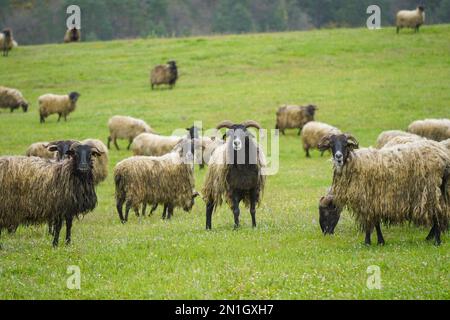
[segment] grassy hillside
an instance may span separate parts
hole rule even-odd
[[[31,103],[30,112],[0,110],[0,155],[23,154],[30,143],[66,138],[83,139],[90,137],[106,140],[108,117],[118,114],[134,116],[147,120],[159,133],[170,134],[175,128],[184,128],[201,119],[207,129],[226,119],[240,121],[253,118],[267,128],[274,128],[276,108],[283,103],[297,104],[316,103],[319,107],[316,119],[327,122],[355,135],[363,146],[374,145],[377,135],[386,129],[405,129],[411,121],[423,117],[450,117],[450,25],[425,27],[417,36],[408,30],[397,36],[392,28],[375,31],[361,30],[329,30],[292,33],[176,39],[142,40],[22,47],[12,52],[9,58],[0,60],[0,85],[19,88]],[[317,298],[408,299],[449,298],[449,239],[446,235],[440,248],[424,241],[429,230],[410,226],[383,228],[387,243],[385,247],[367,247],[351,216],[345,211],[333,237],[323,237],[318,224],[318,200],[330,184],[332,173],[331,162],[316,151],[311,159],[306,159],[295,131],[289,131],[280,141],[280,170],[277,175],[269,177],[263,203],[257,214],[258,227],[252,231],[250,215],[246,209],[241,212],[242,228],[234,232],[232,213],[225,205],[213,217],[213,232],[205,232],[205,205],[200,199],[190,214],[177,210],[172,221],[162,221],[159,213],[141,220],[132,215],[128,225],[121,225],[115,209],[112,169],[118,161],[131,155],[121,141],[122,150],[110,152],[110,178],[98,188],[99,204],[95,211],[73,225],[73,245],[53,249],[45,227],[22,227],[13,235],[3,234],[1,238],[0,263],[0,299],[90,298],[187,299],[207,298],[228,299],[292,299]],[[39,124],[37,97],[45,93],[67,93],[75,90],[81,93],[79,107],[66,123],[57,123],[54,115],[43,125]],[[178,60],[181,78],[175,90],[150,91],[148,76],[150,67],[171,59]],[[374,264],[381,268],[382,290],[370,290],[366,288],[367,267]],[[66,289],[67,269],[70,265],[80,266],[82,275],[81,291]],[[196,171],[197,189],[201,189],[205,172]]]

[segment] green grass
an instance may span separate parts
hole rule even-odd
[[[306,32],[199,38],[124,41],[20,47],[6,59],[0,59],[0,84],[20,89],[31,103],[29,113],[0,111],[0,155],[23,154],[30,143],[65,138],[84,139],[89,137],[107,140],[107,118],[118,113],[146,119],[159,133],[169,134],[176,128],[184,128],[196,120],[202,120],[206,129],[225,119],[240,121],[253,118],[267,128],[274,128],[276,107],[285,103],[297,104],[316,103],[319,107],[316,120],[327,122],[355,135],[363,146],[374,145],[377,135],[386,129],[405,129],[412,120],[428,117],[450,117],[450,25],[427,26],[416,35],[406,31],[397,36],[392,28],[375,31],[342,29]],[[269,177],[262,206],[257,212],[258,227],[253,231],[247,209],[241,212],[242,228],[234,232],[232,213],[224,205],[213,217],[213,232],[205,232],[205,205],[200,199],[190,214],[177,210],[172,221],[161,221],[160,213],[140,221],[133,215],[127,225],[121,225],[114,207],[113,167],[119,161],[131,155],[128,151],[111,151],[110,176],[98,189],[99,203],[96,210],[74,224],[72,246],[53,249],[45,227],[21,227],[15,235],[2,234],[0,257],[0,299],[106,299],[110,298],[141,299],[347,299],[449,299],[449,239],[446,235],[440,248],[423,241],[429,230],[407,225],[383,229],[387,243],[385,247],[367,247],[351,216],[345,211],[333,237],[323,237],[318,224],[318,200],[330,184],[332,173],[331,163],[314,151],[312,159],[306,159],[295,131],[289,131],[280,141],[280,169],[277,175]],[[79,106],[66,123],[57,123],[54,115],[44,126],[39,124],[37,97],[45,93],[67,93],[74,90],[81,92]],[[150,91],[148,77],[150,67],[174,58],[180,66],[181,78],[175,90]],[[80,266],[82,275],[81,291],[66,289],[67,268],[70,264]],[[381,267],[382,290],[370,290],[366,288],[367,268],[370,264]],[[196,171],[196,189],[201,189],[205,172]]]

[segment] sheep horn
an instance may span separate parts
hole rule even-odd
[[[229,120],[225,120],[223,121],[217,125],[216,129],[219,130],[223,128],[231,129],[230,128],[235,124]]]
[[[359,147],[359,143],[353,135],[349,134],[345,134],[345,136],[347,139],[347,140],[354,149],[358,149]]]
[[[252,127],[257,129],[260,130],[262,129],[261,125],[255,121],[252,120],[248,120],[242,123],[242,125],[246,128]]]

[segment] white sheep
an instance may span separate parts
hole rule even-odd
[[[30,145],[26,152],[26,156],[29,157],[37,157],[45,159],[55,159],[56,157],[56,152],[49,151],[47,147],[51,144],[48,142],[38,142],[31,145]]]
[[[378,136],[376,146],[377,150],[382,148],[392,140],[396,138],[403,137],[406,139],[414,140],[418,140],[421,137],[411,133],[399,130],[387,130],[389,131],[384,131]]]
[[[40,118],[40,122],[44,123],[47,117],[53,114],[59,114],[58,123],[62,117],[64,117],[64,120],[67,121],[67,116],[76,109],[76,105],[80,95],[78,92],[72,92],[67,95],[61,95],[49,94],[43,95],[38,98],[39,106]]]
[[[305,124],[302,131],[302,139],[303,147],[306,153],[306,157],[310,157],[309,149],[317,149],[320,142],[324,137],[330,134],[339,134],[342,132],[335,127],[324,123],[315,121],[312,121]],[[322,157],[324,152],[321,152]]]
[[[425,10],[423,6],[419,6],[414,10],[402,10],[398,12],[396,17],[397,35],[401,28],[414,28],[416,33],[419,32],[419,27],[425,23]]]
[[[109,150],[111,141],[113,141],[115,146],[117,150],[121,150],[120,149],[117,143],[117,139],[125,139],[129,141],[129,144],[127,148],[129,150],[134,138],[135,138],[142,133],[154,133],[154,131],[145,121],[127,116],[114,116],[109,119],[108,125],[110,133],[107,145]]]
[[[171,136],[163,136],[155,134],[149,133],[142,133],[134,139],[131,148],[135,156],[161,156],[168,153],[172,151],[175,146],[183,139],[183,137]]]

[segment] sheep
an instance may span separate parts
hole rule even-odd
[[[399,34],[400,30],[405,27],[414,29],[416,33],[419,32],[419,27],[425,23],[425,9],[423,6],[419,6],[414,10],[402,10],[398,12],[396,18],[397,34]]]
[[[163,216],[164,219],[168,210],[168,218],[170,219],[173,213],[174,208],[181,207],[186,211],[190,211],[194,204],[194,200],[199,194],[194,190],[195,186],[193,171],[192,155],[190,151],[191,139],[182,139],[171,152],[160,157],[148,156],[136,156],[123,160],[116,165],[114,172],[116,205],[120,220],[124,225],[128,220],[128,215],[131,208],[135,211],[136,215],[139,216],[139,207],[143,205],[143,215],[145,215],[145,207],[148,203],[165,205]],[[123,214],[123,206],[125,203],[125,217]]]
[[[446,139],[448,140],[441,141],[440,144],[444,147],[450,152],[450,139]]]
[[[420,137],[414,134],[407,132],[399,130],[387,130],[389,131],[384,131],[379,135],[377,139],[376,148],[379,149],[383,148],[388,142],[397,137],[407,137],[411,139],[420,138]]]
[[[87,145],[73,144],[68,152],[70,158],[60,162],[55,162],[35,157],[0,157],[0,164],[0,214],[0,230],[20,225],[37,225],[51,221],[55,221],[56,227],[53,240],[54,248],[58,245],[60,232],[63,220],[66,220],[66,244],[71,243],[71,230],[73,218],[86,214],[94,209],[97,204],[97,198],[94,187],[91,158],[100,155],[99,151]]]
[[[377,149],[369,148],[357,150],[358,142],[354,137],[348,134],[326,136],[319,145],[320,150],[331,150],[333,155],[334,171],[332,190],[334,201],[338,207],[346,207],[352,212],[361,228],[366,232],[365,244],[370,245],[373,228],[377,229],[378,244],[382,245],[385,243],[381,230],[380,223],[393,224],[401,224],[408,221],[418,225],[433,226],[427,240],[435,239],[436,246],[441,243],[440,233],[447,230],[450,213],[450,190],[449,186],[450,172],[450,157],[447,151],[437,142],[425,140],[387,148]]]
[[[203,137],[199,140],[201,141],[202,151],[202,166],[206,164],[208,166],[214,151],[226,142],[222,139],[218,137]]]
[[[30,157],[38,157],[44,159],[55,159],[56,155],[56,153],[48,150],[49,142],[36,142],[38,143],[34,143],[27,148],[25,156]]]
[[[0,48],[2,51],[2,56],[7,57],[9,53],[15,46],[16,45],[13,45],[18,43],[14,41],[12,31],[11,29],[4,29],[0,34]]]
[[[75,28],[69,29],[67,30],[64,37],[64,43],[77,42],[81,41],[81,31],[74,27]]]
[[[109,119],[108,125],[110,133],[107,144],[108,149],[110,149],[110,144],[112,140],[117,150],[121,150],[120,149],[117,143],[117,139],[126,139],[130,142],[127,148],[129,150],[134,138],[135,138],[142,133],[155,133],[154,131],[145,121],[138,119],[126,116],[114,116]]]
[[[159,65],[154,68],[151,72],[150,79],[152,91],[155,88],[153,87],[165,84],[168,85],[171,90],[175,85],[178,79],[178,69],[175,61],[168,61],[166,65]]]
[[[76,105],[78,100],[81,95],[77,92],[72,92],[67,95],[59,95],[49,94],[43,95],[38,98],[40,118],[40,123],[45,123],[45,119],[49,116],[53,114],[59,114],[58,123],[62,117],[64,117],[64,120],[67,121],[67,116],[76,109]]]
[[[330,234],[334,234],[334,230],[339,221],[342,210],[343,209],[335,205],[334,196],[329,191],[326,195],[321,197],[319,203],[319,221],[321,229],[324,235]]]
[[[25,99],[20,91],[16,89],[4,87],[0,86],[0,108],[9,109],[10,109],[11,114],[16,108],[17,110],[20,106],[22,108],[23,112],[27,112],[28,110],[29,105],[27,101]]]
[[[175,146],[183,139],[182,137],[172,136],[163,136],[151,133],[142,133],[135,138],[131,146],[132,151],[135,156],[161,156],[166,154],[172,151]]]
[[[318,145],[322,138],[330,134],[341,134],[340,130],[334,127],[324,123],[314,121],[310,121],[303,127],[302,134],[302,139],[303,147],[306,153],[306,157],[310,158],[309,150],[312,149],[318,148]],[[323,156],[323,151],[320,155]]]
[[[420,141],[429,140],[422,137],[414,135],[409,135],[411,136],[398,136],[393,138],[384,145],[383,148],[389,148],[397,145],[401,145],[415,142]]]
[[[276,114],[277,117],[276,122],[276,129],[280,130],[284,136],[285,134],[285,129],[289,129],[298,128],[299,130],[298,135],[300,135],[303,127],[307,122],[314,121],[315,112],[319,109],[315,105],[301,106],[290,106],[286,105],[279,108]]]
[[[410,124],[407,131],[414,134],[424,137],[428,139],[434,140],[439,142],[450,138],[450,119],[426,119],[422,120],[416,121]]]
[[[97,185],[106,180],[108,173],[108,149],[102,141],[95,139],[88,139],[81,141],[81,144],[90,146],[94,148],[100,152],[99,156],[93,158],[93,170],[94,184]]]
[[[205,182],[202,193],[206,204],[206,230],[212,229],[212,214],[215,209],[222,204],[224,198],[232,210],[234,215],[234,229],[239,228],[239,216],[240,214],[239,205],[242,200],[246,206],[250,206],[250,213],[252,217],[252,227],[256,228],[256,205],[260,204],[265,184],[265,177],[262,173],[262,169],[266,166],[265,156],[261,148],[257,145],[248,129],[251,127],[258,129],[262,128],[257,122],[250,120],[240,124],[236,124],[228,120],[218,124],[217,129],[227,128],[226,138],[226,142],[215,150],[209,163],[209,167],[205,178]]]

